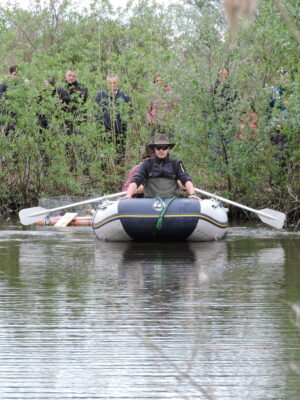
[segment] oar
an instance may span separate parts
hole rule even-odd
[[[124,192],[114,193],[116,194],[105,195],[97,198],[86,200],[80,202],[74,203],[68,205],[57,207],[52,209],[48,209],[41,207],[35,207],[24,209],[19,212],[19,216],[20,220],[23,225],[29,225],[34,223],[40,220],[42,216],[45,216],[52,212],[70,208],[99,201],[106,199],[110,199],[122,196],[126,194],[125,190]]]
[[[195,188],[195,192],[203,194],[210,197],[215,198],[225,203],[227,203],[249,211],[257,214],[261,221],[273,227],[278,229],[282,229],[283,226],[286,218],[286,216],[284,213],[271,209],[267,208],[259,210],[254,209],[247,206],[243,205],[222,197],[216,195],[205,191],[200,189]]]

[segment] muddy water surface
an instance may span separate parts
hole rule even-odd
[[[0,230],[0,400],[89,399],[134,400],[154,399],[277,400],[300,400],[300,233],[280,232],[261,224],[232,226],[224,241],[211,243],[153,244],[131,243],[100,243],[89,228],[23,228],[18,225],[1,225]]]

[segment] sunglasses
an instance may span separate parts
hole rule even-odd
[[[156,150],[167,150],[169,147],[169,145],[155,145],[154,148]]]

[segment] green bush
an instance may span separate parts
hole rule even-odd
[[[36,204],[38,198],[63,194],[88,196],[95,189],[105,193],[119,191],[128,170],[141,159],[145,144],[151,140],[144,116],[154,92],[153,77],[158,71],[173,87],[176,117],[168,124],[177,144],[173,154],[182,159],[197,186],[220,193],[255,208],[270,206],[289,213],[290,221],[296,221],[299,216],[299,95],[298,44],[271,0],[260,2],[257,14],[251,24],[240,24],[236,42],[231,42],[217,1],[189,2],[166,9],[158,5],[151,5],[146,1],[137,6],[129,4],[122,15],[112,12],[107,1],[92,6],[84,13],[71,9],[71,3],[56,0],[47,9],[34,2],[29,10],[1,7],[0,24],[2,83],[7,82],[6,74],[9,65],[16,64],[20,65],[20,73],[13,89],[0,99],[1,163],[0,204],[7,210]],[[134,113],[128,129],[126,157],[124,163],[120,163],[113,143],[95,119],[97,108],[94,99],[98,91],[105,88],[105,76],[112,72],[120,75],[120,88],[132,98]],[[64,85],[64,72],[71,66],[78,72],[79,82],[89,90],[89,97],[84,109],[86,120],[78,127],[83,135],[68,135],[65,127],[66,115],[51,86],[45,86],[44,80],[55,76],[57,88]],[[212,92],[219,68],[225,66],[230,69],[230,88],[237,96],[229,109],[219,104]],[[285,85],[284,98],[287,112],[283,115],[277,106],[267,111],[274,90],[280,83],[278,77],[281,69],[289,72]],[[235,139],[241,134],[241,119],[244,114],[250,115],[254,106],[258,119],[255,137],[247,125],[242,134],[242,140]],[[280,123],[287,147],[281,152],[272,141],[275,126]],[[291,16],[298,15],[299,5],[295,0],[288,0],[288,9]],[[41,117],[47,121],[47,128],[38,127],[38,122]]]

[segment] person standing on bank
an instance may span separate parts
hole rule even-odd
[[[78,75],[76,71],[69,67],[65,74],[66,85],[62,88],[57,88],[57,92],[60,102],[61,102],[65,120],[64,123],[67,135],[73,134],[82,135],[82,133],[79,129],[78,126],[86,120],[86,111],[84,108],[84,104],[86,103],[88,96],[88,89],[84,87],[78,83]]]
[[[2,131],[5,136],[8,136],[15,131],[17,123],[17,115],[16,110],[17,108],[16,103],[16,99],[14,95],[22,82],[19,78],[19,65],[13,65],[9,67],[9,74],[6,75],[6,82],[0,85],[0,132]],[[17,95],[16,98],[21,97]]]
[[[18,69],[19,68],[18,65],[13,65],[9,67],[9,74],[6,75],[7,81],[7,82],[11,82],[13,80],[17,77],[19,72]],[[2,98],[8,87],[8,83],[2,83],[4,84],[0,84],[0,98]]]
[[[124,159],[126,147],[126,139],[128,122],[133,112],[131,98],[123,92],[119,90],[119,80],[118,75],[112,74],[114,75],[108,75],[106,79],[107,91],[100,91],[96,96],[95,101],[100,107],[100,111],[96,115],[96,119],[102,123],[105,130],[111,134],[110,140],[116,143],[116,150],[119,159]]]
[[[169,134],[173,129],[170,127],[174,125],[175,113],[175,109],[174,100],[179,100],[179,96],[173,94],[172,90],[169,84],[165,82],[160,74],[156,74],[153,81],[156,87],[156,92],[154,97],[151,101],[148,109],[146,115],[146,121],[149,128],[149,132],[152,137],[156,134],[162,133],[168,133],[170,138],[173,136]]]
[[[170,142],[169,137],[164,134],[159,134],[154,137],[153,142],[148,146],[154,149],[155,153],[154,157],[145,159],[132,179],[127,191],[127,194],[120,199],[131,199],[139,186],[144,184],[144,197],[148,198],[157,197],[168,198],[175,197],[179,197],[180,193],[177,180],[180,180],[182,184],[187,190],[189,195],[188,197],[192,199],[200,199],[195,193],[195,190],[191,178],[185,169],[181,161],[169,157],[169,150],[175,146],[175,144]]]

